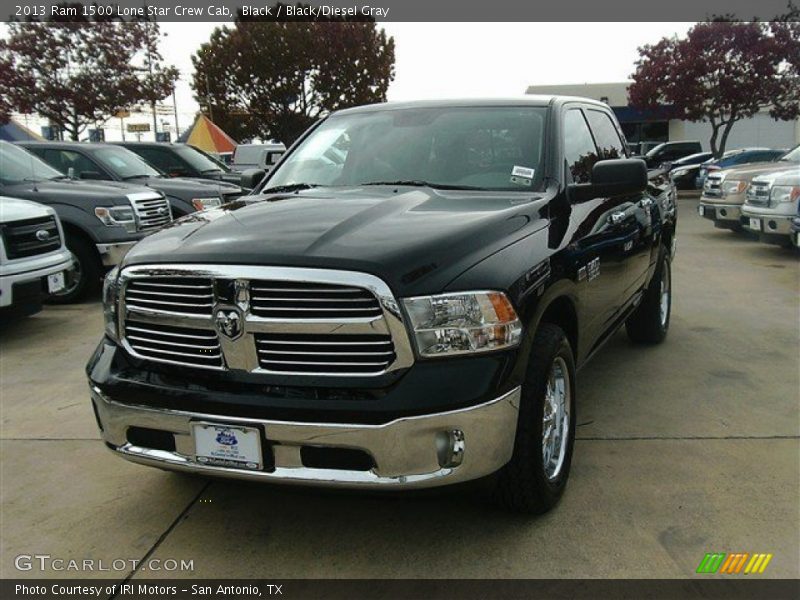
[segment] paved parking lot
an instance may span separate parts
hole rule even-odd
[[[112,456],[99,441],[82,370],[103,329],[100,302],[52,308],[0,331],[0,483],[2,496],[0,577],[80,576],[74,572],[16,571],[13,558],[21,554],[44,554],[67,559],[192,559],[195,577],[405,577],[410,578],[691,577],[706,552],[766,552],[774,554],[765,577],[800,577],[800,390],[799,353],[800,271],[797,254],[718,230],[696,215],[696,200],[681,200],[671,333],[666,343],[656,348],[635,347],[621,333],[579,374],[578,435],[570,485],[557,510],[538,519],[506,515],[463,492],[443,491],[407,496],[326,492],[194,478],[134,465]],[[123,579],[128,569],[85,574]],[[175,574],[136,570],[134,578]]]

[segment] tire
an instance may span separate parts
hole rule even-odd
[[[641,303],[625,322],[628,338],[637,343],[652,344],[661,343],[666,337],[669,326],[672,306],[671,297],[672,290],[671,263],[668,250],[662,245],[660,252],[659,262],[652,279],[645,292]]]
[[[513,457],[497,475],[494,483],[493,496],[495,503],[507,510],[533,514],[539,514],[549,511],[558,503],[564,491],[569,475],[574,443],[576,418],[575,405],[575,365],[572,350],[564,331],[558,326],[545,323],[540,326],[535,336],[525,381],[523,385]],[[563,407],[560,413],[555,415],[551,422],[555,424],[561,423],[561,441],[557,451],[550,453],[553,459],[545,464],[545,408],[552,407],[547,401],[548,396]],[[559,386],[553,386],[551,382],[554,377],[559,381]],[[560,388],[564,396],[554,392]],[[558,403],[559,397],[563,397],[563,403]]]
[[[100,260],[95,247],[83,238],[67,232],[66,237],[66,246],[74,256],[75,262],[75,271],[72,281],[63,292],[50,296],[46,302],[52,304],[68,304],[78,302],[100,290],[102,271]]]

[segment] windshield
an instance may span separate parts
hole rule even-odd
[[[51,167],[32,153],[10,143],[0,141],[0,181],[7,186],[27,181],[42,181],[63,178],[63,174]]]
[[[783,161],[796,162],[800,163],[800,145],[798,145],[780,158],[779,160]]]
[[[268,188],[301,184],[335,186],[409,182],[434,186],[474,188],[489,190],[530,190],[540,167],[546,109],[538,107],[445,107],[386,110],[333,116],[324,122],[280,165],[266,184]]]
[[[226,166],[213,160],[198,149],[190,146],[180,145],[182,146],[173,146],[173,150],[194,169],[200,173],[204,173],[218,171],[229,171]]]
[[[143,159],[133,152],[121,147],[108,145],[98,148],[92,151],[93,158],[119,179],[126,179],[140,177],[157,177],[162,174]]]

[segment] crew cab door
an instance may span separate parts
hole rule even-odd
[[[617,320],[627,301],[627,292],[633,282],[634,276],[630,250],[634,247],[638,225],[637,218],[639,209],[637,203],[641,195],[629,196],[599,197],[573,204],[571,208],[572,237],[570,247],[576,270],[575,276],[580,302],[581,318],[585,326],[588,348],[592,348]],[[588,109],[572,106],[563,112],[562,131],[567,183],[589,183],[593,164],[601,159],[620,158],[626,156],[617,135],[617,147],[597,144],[587,119]],[[610,124],[615,129],[608,116],[600,113]]]
[[[620,235],[622,244],[620,260],[625,263],[624,277],[625,283],[622,293],[622,309],[630,302],[645,280],[651,260],[651,251],[653,244],[653,223],[657,208],[652,196],[647,191],[618,198],[620,202],[610,217],[611,225]],[[624,158],[626,154],[623,136],[609,113],[603,110],[587,106],[585,113],[600,156],[604,159],[611,158]]]

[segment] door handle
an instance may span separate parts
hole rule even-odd
[[[612,225],[619,225],[624,221],[626,217],[626,213],[622,211],[617,212],[610,213],[609,220]]]

